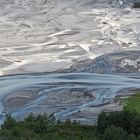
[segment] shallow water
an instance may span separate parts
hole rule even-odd
[[[119,75],[115,74],[116,75],[106,74],[82,73],[70,73],[62,74],[56,73],[58,74],[44,74],[20,75],[1,77],[0,80],[0,98],[1,104],[0,108],[1,116],[1,121],[2,121],[6,113],[11,113],[15,118],[20,119],[24,117],[31,112],[37,112],[35,113],[44,112],[49,113],[54,111],[56,119],[61,119],[72,118],[72,116],[83,109],[93,106],[95,108],[104,104],[112,102],[114,98],[125,90],[132,89],[140,89],[140,74],[123,74]],[[27,95],[32,92],[34,94],[35,90],[38,96],[19,106],[13,107],[9,109],[9,108],[6,104],[5,98],[9,97],[11,98],[15,96],[16,98],[18,91],[20,94],[20,91],[26,91],[25,94]],[[52,100],[52,102],[49,101]]]

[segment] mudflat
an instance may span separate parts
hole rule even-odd
[[[27,0],[12,0],[8,1],[2,0],[0,2],[0,63],[0,75],[39,72],[48,72],[68,68],[73,65],[76,61],[89,59],[93,59],[99,56],[110,53],[129,50],[139,50],[140,36],[140,20],[139,15],[140,11],[132,8],[131,5],[133,4],[128,1],[109,0],[85,0],[38,0],[40,1],[31,0],[25,1]]]

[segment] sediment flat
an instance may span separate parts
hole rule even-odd
[[[54,116],[58,119],[64,120],[68,118],[79,121],[82,123],[91,124],[95,124],[98,116],[100,112],[104,110],[104,111],[121,110],[122,106],[119,102],[116,97],[121,96],[126,96],[133,90],[140,89],[140,74],[106,74],[84,73],[56,73],[52,74],[44,74],[40,75],[38,74],[34,74],[30,75],[30,74],[10,76],[0,77],[0,116],[1,114],[0,120],[3,121],[5,115],[9,113],[18,120],[25,118],[28,114],[33,113],[37,114],[46,112],[48,114],[54,113]]]
[[[60,119],[64,120],[68,118],[88,124],[95,124],[99,113],[103,110],[111,111],[114,110],[121,110],[122,106],[116,98],[118,96],[127,96],[127,92],[140,89],[140,47],[140,10],[132,8],[132,3],[128,0],[70,0],[27,0],[1,0],[0,3],[0,84],[0,121],[3,122],[6,114],[10,113],[18,120],[22,119],[32,112],[36,114],[47,112],[49,114],[54,113],[56,119]]]
[[[85,0],[46,0],[41,0],[37,1],[33,0],[25,1],[27,0],[18,1],[20,0],[12,0],[8,1],[2,0],[0,2],[0,75],[16,74],[38,72],[47,72],[59,70],[72,66],[76,61],[89,59],[93,59],[99,56],[110,53],[121,51],[135,50],[139,50],[140,38],[140,25],[139,10],[131,8],[132,3],[126,1],[110,0],[111,1],[105,0]]]

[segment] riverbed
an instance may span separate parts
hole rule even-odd
[[[9,76],[1,77],[0,80],[0,106],[1,122],[5,115],[9,113],[13,116],[18,120],[20,120],[27,116],[31,112],[36,114],[40,113],[44,113],[51,114],[53,113],[56,119],[60,119],[64,120],[69,118],[75,120],[85,123],[90,123],[95,124],[97,120],[97,116],[101,111],[109,109],[121,109],[120,106],[115,98],[118,96],[126,96],[127,92],[125,91],[140,89],[140,74],[106,74],[84,73],[67,73],[63,74],[57,73],[52,74],[33,74]]]

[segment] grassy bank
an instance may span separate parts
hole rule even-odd
[[[137,92],[137,93],[125,99],[124,100],[126,110],[127,109],[131,111],[134,111],[140,113],[140,92]]]

